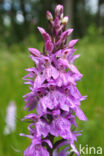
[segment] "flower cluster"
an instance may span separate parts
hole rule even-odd
[[[30,85],[30,92],[24,96],[26,105],[24,106],[30,111],[36,109],[37,114],[32,113],[24,117],[23,121],[26,119],[32,121],[28,127],[29,135],[20,134],[23,136],[29,137],[32,141],[29,147],[25,150],[24,155],[27,156],[47,156],[51,155],[56,156],[66,156],[69,154],[68,149],[71,147],[78,156],[79,154],[73,142],[77,141],[77,137],[81,133],[73,130],[72,131],[72,126],[77,127],[77,124],[75,120],[75,115],[81,120],[88,120],[80,108],[80,102],[86,99],[86,97],[81,95],[76,86],[77,81],[79,81],[82,77],[82,75],[75,66],[74,61],[81,55],[73,55],[76,50],[74,47],[78,40],[71,40],[68,44],[67,41],[68,36],[72,33],[73,29],[65,30],[66,26],[68,22],[68,17],[63,15],[64,9],[62,5],[57,5],[55,11],[55,18],[53,18],[51,12],[47,11],[46,15],[51,27],[51,34],[47,33],[43,28],[39,27],[38,28],[45,42],[44,50],[41,52],[38,50],[33,48],[29,48],[29,50],[31,57],[35,64],[35,67],[30,68],[25,70],[29,73],[24,77],[25,83]],[[58,152],[58,148],[64,145],[68,145],[59,154]],[[55,142],[55,138],[59,138],[61,139]]]

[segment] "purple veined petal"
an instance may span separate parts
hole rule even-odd
[[[60,58],[59,60],[62,65],[65,66],[69,67],[69,63],[66,59]]]
[[[27,79],[27,81],[23,83],[26,84],[33,85],[34,82],[30,79]]]
[[[77,124],[75,120],[75,116],[70,113],[65,114],[64,112],[63,116],[64,116],[68,119],[70,120],[71,124],[72,124],[76,127],[78,127]]]
[[[65,59],[70,62],[73,56],[73,54],[76,50],[77,49],[72,49],[68,48],[70,49],[67,48],[63,50],[61,50],[61,53],[59,57],[63,59]],[[56,52],[56,54],[57,54],[57,53]],[[57,58],[57,55],[56,56]]]
[[[68,147],[67,147],[62,150],[61,151],[58,155],[58,150],[56,148],[53,152],[53,156],[68,156],[69,152],[70,151],[66,151],[70,148]]]
[[[84,130],[79,130],[81,131],[75,131],[72,133],[76,136],[81,136],[83,131]],[[75,139],[75,141],[76,141],[76,140]]]
[[[67,71],[66,76],[67,81],[68,79],[68,84],[72,85],[76,85],[76,83],[73,77],[74,76],[71,76]]]
[[[60,108],[65,111],[69,111],[69,105],[65,104],[61,104],[63,105],[60,105]]]
[[[29,133],[34,136],[36,137],[37,136],[36,133],[35,127],[35,123],[31,123],[28,127]]]
[[[70,128],[71,128],[71,124],[70,123],[68,119],[67,121],[67,119],[60,116],[56,118],[52,121],[52,122],[50,126],[51,126],[50,133],[53,135],[57,137],[60,136],[64,138],[65,139],[70,139],[68,138],[72,139],[72,134]]]
[[[61,34],[61,35],[59,40],[56,42],[56,46],[57,46],[66,40],[69,35],[73,32],[73,29],[69,29],[65,31]]]
[[[40,61],[38,58],[39,57],[35,57],[31,55],[30,57],[34,62],[36,65],[37,67],[39,65]]]
[[[41,55],[40,51],[34,48],[28,48],[29,52],[34,56],[36,57],[40,57]]]
[[[33,73],[30,73],[23,77],[23,80],[27,80],[27,78],[33,78],[34,73],[33,75]]]
[[[61,65],[68,67],[71,69],[75,70],[73,71],[80,73],[76,70],[76,66],[75,68],[73,67],[72,69],[72,67],[67,60],[67,59],[60,58],[59,60]]]
[[[43,115],[45,113],[47,113],[47,108],[51,109],[50,110],[54,109],[55,105],[55,103],[53,103],[52,98],[53,95],[49,93],[49,94],[40,99],[37,106],[37,110],[38,114]],[[55,99],[54,98],[54,100],[55,100]]]
[[[39,155],[44,156],[49,156],[49,152],[45,149],[47,148],[45,148],[40,145],[32,146],[31,144],[24,152],[24,156],[41,156]]]
[[[68,68],[66,64],[65,65],[63,61],[62,60],[64,59],[60,58],[57,60],[56,59],[54,63],[55,65],[58,70],[63,72]]]
[[[40,64],[38,63],[43,62],[44,59],[42,58],[45,56],[41,55],[42,56],[38,57],[31,55],[32,60],[37,64]]]
[[[80,99],[76,99],[71,96],[69,96],[70,105],[72,106],[69,106],[73,109],[77,106],[81,105],[80,104]]]
[[[62,52],[64,53],[68,52],[70,58],[70,54],[71,55],[75,52],[76,52],[77,49],[71,48],[67,48]]]
[[[46,150],[43,146],[41,150],[39,153],[40,153],[39,156],[41,155],[44,156],[49,156],[49,152],[47,150],[47,148]]]
[[[73,29],[71,28],[69,29],[64,32],[63,33],[62,35],[64,39],[67,35],[68,37],[73,31]]]
[[[21,136],[29,137],[27,138],[33,139],[33,136],[31,135],[26,135],[22,133],[18,134]]]
[[[78,81],[80,81],[83,75],[80,75],[79,73],[79,75],[75,73],[72,73],[73,78],[75,82]]]
[[[51,63],[51,61],[49,57],[48,56],[44,56],[44,54],[41,58],[41,61],[44,66],[44,70],[46,66],[47,68]]]
[[[80,57],[80,54],[72,56],[70,63],[73,64],[76,59]]]
[[[46,147],[45,149],[41,144],[41,142],[40,137],[38,141],[38,139],[33,139],[31,144],[30,145],[24,152],[24,156],[41,156],[39,155],[44,156],[49,156],[49,154],[47,150],[46,151]]]
[[[49,139],[45,139],[43,140],[42,141],[42,142],[46,142],[52,150],[53,146],[50,140]]]
[[[54,80],[50,80],[48,83],[41,85],[45,88],[50,88],[52,86],[56,87],[56,82]]]
[[[80,99],[81,101],[86,100],[87,96],[81,96]]]
[[[44,69],[43,73],[43,77],[47,80],[49,81],[51,78],[56,79],[58,78],[59,74],[58,70],[54,67],[51,65],[50,65]]]
[[[78,107],[75,108],[75,113],[77,117],[81,120],[88,121],[87,117],[85,116],[82,110]]]
[[[73,152],[78,156],[80,156],[80,155],[74,144],[70,144]]]
[[[66,151],[70,148],[68,147],[67,147],[62,150],[61,151],[59,154],[59,156],[68,156],[69,152],[70,151]]]
[[[75,103],[74,102],[71,98],[67,98],[66,104],[69,105],[69,109],[73,110],[75,107]]]
[[[38,137],[42,135],[44,138],[47,136],[50,130],[50,127],[47,122],[40,120],[38,122],[37,121],[35,125],[36,129],[36,132]]]
[[[33,121],[38,119],[39,117],[39,115],[32,113],[27,115],[21,120],[23,121],[27,119],[33,120]]]
[[[22,97],[24,98],[34,96],[34,92],[30,92],[26,94]]]
[[[72,132],[73,139],[73,143],[75,140],[77,143],[77,136],[81,136],[76,134],[77,133]]]
[[[45,44],[45,48],[50,54],[52,52],[54,47],[53,43],[49,40],[47,40]]]
[[[60,74],[56,81],[56,85],[59,87],[60,87],[64,84],[63,79],[61,74]]]
[[[73,143],[73,140],[69,140],[71,139],[67,140],[66,140],[61,143],[56,147],[57,149],[65,145],[69,145]]]
[[[57,152],[56,152],[58,148],[59,148],[65,145],[70,145],[72,149],[69,152],[68,154],[71,154],[73,151],[77,156],[80,156],[79,152],[78,152],[78,150],[76,149],[75,145],[74,145],[73,140],[67,140],[58,145],[55,151],[55,155],[52,156],[59,156],[57,155]],[[67,151],[69,147],[66,147],[66,149],[65,150]],[[63,153],[63,154],[65,154]],[[64,155],[63,155],[64,156]],[[66,156],[66,155],[65,156]]]
[[[29,112],[30,111],[34,109],[35,107],[36,109],[37,102],[37,98],[35,96],[36,94],[33,95],[33,92],[31,92],[25,95],[24,96],[25,100],[25,104],[26,104],[24,109],[26,109],[28,107]]]
[[[45,29],[41,28],[43,27],[38,27],[38,29],[42,35],[43,34],[46,32]]]
[[[62,50],[58,50],[55,54],[52,55],[57,58],[58,56],[58,58],[62,56]]]
[[[31,67],[31,68],[24,69],[28,72],[33,72],[37,74],[38,74],[38,72],[36,68],[35,67]]]
[[[53,106],[53,109],[58,107],[60,102],[59,99],[60,95],[58,91],[54,91],[50,93],[50,98],[52,102],[51,102]]]
[[[57,36],[58,34],[62,29],[63,27],[63,25],[61,25],[61,21],[59,17],[55,17],[57,18],[54,20],[54,28]]]
[[[54,25],[55,29],[59,29],[61,22],[59,17],[55,17],[57,18],[54,20]]]
[[[63,86],[61,85],[67,86],[65,85],[71,84],[75,85],[76,83],[74,81],[73,77],[68,74],[69,73],[66,73],[62,72],[64,73],[61,72],[58,78],[56,84],[59,86]]]
[[[73,64],[72,60],[75,55],[73,55],[75,51],[76,52],[77,49],[69,49],[66,59],[67,59],[69,63]],[[66,48],[64,53],[68,52],[67,51],[67,50]]]
[[[52,109],[53,107],[52,103],[50,99],[51,98],[49,98],[46,96],[42,98],[39,100],[36,110],[37,108],[37,113],[41,115],[48,113],[47,112],[47,108],[48,108]],[[49,104],[49,102],[50,102],[50,103]]]
[[[51,41],[51,37],[50,36],[43,28],[39,27],[38,28],[38,29],[42,35],[44,40],[46,41],[49,40]]]
[[[59,88],[60,87],[63,85],[63,81],[61,77],[59,76],[60,77],[56,80],[56,84]]]
[[[80,99],[81,101],[82,95],[81,94],[75,85],[70,85],[68,89],[70,93],[70,95],[76,99]]]
[[[82,77],[83,76],[73,64],[69,64],[68,66],[73,73],[78,74],[78,75],[81,79]]]
[[[59,73],[57,69],[55,67],[51,66],[51,73],[53,78],[56,79],[58,78],[59,74]]]
[[[25,80],[27,82],[32,82],[30,78],[29,77],[27,78],[23,78],[23,80]],[[25,82],[24,83],[25,85]]]
[[[34,84],[34,88],[40,88],[43,82],[45,81],[45,77],[39,74],[35,79]]]
[[[50,79],[52,75],[51,70],[51,66],[47,67],[43,72],[44,77],[47,81],[48,80]]]
[[[80,40],[76,39],[75,40],[71,40],[68,45],[69,48],[73,48],[75,44]]]
[[[24,109],[28,108],[28,111],[31,111],[36,108],[37,104],[37,102],[33,99],[31,99],[26,105],[24,108]]]
[[[63,94],[60,94],[59,98],[58,102],[59,100],[60,108],[64,111],[69,112],[69,103],[68,105],[69,102],[67,100],[67,96]]]
[[[60,114],[60,110],[59,109],[57,110],[52,111],[52,116],[59,116]]]
[[[54,151],[53,152],[53,156],[68,156],[69,152],[70,151],[66,151],[71,147],[69,147],[71,143],[72,145],[73,141],[71,140],[66,140],[64,141],[58,145]],[[58,149],[63,146],[66,145],[68,146],[65,148],[58,154]]]

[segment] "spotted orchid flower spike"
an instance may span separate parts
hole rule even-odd
[[[75,131],[77,124],[74,117],[78,117],[81,120],[87,121],[87,119],[80,107],[80,102],[86,99],[86,96],[82,96],[76,86],[78,81],[82,78],[82,74],[79,71],[74,64],[74,61],[80,56],[79,54],[75,55],[75,51],[74,46],[77,43],[78,39],[72,40],[68,43],[67,40],[68,36],[73,32],[73,28],[65,30],[69,18],[63,14],[64,10],[63,5],[57,5],[55,9],[55,17],[48,11],[46,12],[46,16],[48,20],[51,27],[51,34],[47,33],[45,29],[38,27],[38,31],[39,30],[44,40],[44,50],[40,52],[40,51],[34,48],[30,48],[28,49],[30,53],[31,58],[35,64],[35,67],[29,68],[25,70],[29,73],[24,77],[25,83],[29,85],[30,92],[24,96],[25,102],[25,110],[27,107],[29,111],[35,110],[36,113],[30,113],[21,120],[29,120],[30,122],[28,127],[29,135],[21,134],[21,136],[25,136],[31,139],[31,143],[29,147],[24,151],[24,156],[66,156],[70,155],[71,150],[78,156],[80,155],[74,144],[77,140],[77,136],[81,136],[80,131]],[[61,147],[63,150],[59,150]]]

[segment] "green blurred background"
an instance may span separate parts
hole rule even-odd
[[[57,0],[0,0],[0,108],[0,156],[22,156],[24,150],[30,143],[29,139],[19,136],[19,133],[28,133],[27,128],[28,123],[22,123],[21,120],[28,112],[24,110],[24,101],[22,97],[24,94],[28,93],[28,86],[24,85],[22,78],[26,73],[25,69],[29,67],[33,66],[33,61],[29,58],[29,54],[26,48],[33,47],[37,48],[42,51],[43,45],[41,36],[37,30],[37,25],[42,26],[48,31],[47,22],[45,19],[45,13],[47,9],[53,11],[56,3],[60,3],[64,4],[65,8],[65,14],[71,16],[69,25],[75,29],[72,38],[80,38],[80,40],[76,47],[79,50],[76,52],[81,54],[81,57],[75,62],[78,68],[84,76],[81,82],[78,82],[78,87],[82,94],[83,95],[89,95],[86,101],[82,102],[82,108],[88,118],[88,122],[78,121],[79,126],[78,130],[83,130],[82,136],[78,137],[78,142],[76,145],[82,144],[82,146],[92,146],[96,148],[100,146],[103,150],[102,156],[104,155],[104,103],[103,105],[104,97],[103,93],[104,91],[104,0],[63,0],[65,1]],[[17,108],[16,121],[16,131],[6,136],[2,133],[4,133],[6,110],[8,105],[11,100],[15,100]]]

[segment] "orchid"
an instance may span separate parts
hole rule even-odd
[[[32,113],[24,117],[22,120],[27,120],[31,121],[28,127],[29,135],[21,134],[23,136],[29,137],[32,141],[30,146],[24,151],[24,156],[59,156],[66,156],[70,154],[69,149],[73,150],[77,156],[80,156],[73,142],[77,141],[77,136],[81,135],[79,131],[72,130],[72,127],[78,127],[74,117],[78,117],[81,120],[87,121],[87,119],[80,107],[82,101],[86,99],[86,96],[82,96],[77,88],[77,81],[80,81],[83,75],[79,71],[74,64],[75,60],[81,55],[77,54],[77,55],[74,54],[76,50],[74,47],[78,40],[79,39],[71,40],[68,44],[67,40],[68,36],[70,36],[74,29],[65,30],[67,24],[69,19],[68,16],[64,16],[64,7],[61,5],[57,5],[55,11],[55,19],[49,10],[46,12],[46,16],[51,26],[51,35],[48,33],[43,28],[39,27],[38,28],[44,40],[44,50],[40,52],[40,51],[34,48],[29,48],[30,56],[35,64],[35,66],[31,68],[25,70],[29,73],[24,77],[25,83],[29,85],[30,92],[24,96],[25,102],[25,110],[27,107],[29,111],[36,109],[36,113]],[[68,145],[59,154],[58,152],[58,148],[65,145]],[[60,140],[56,141],[55,138],[60,138]]]

